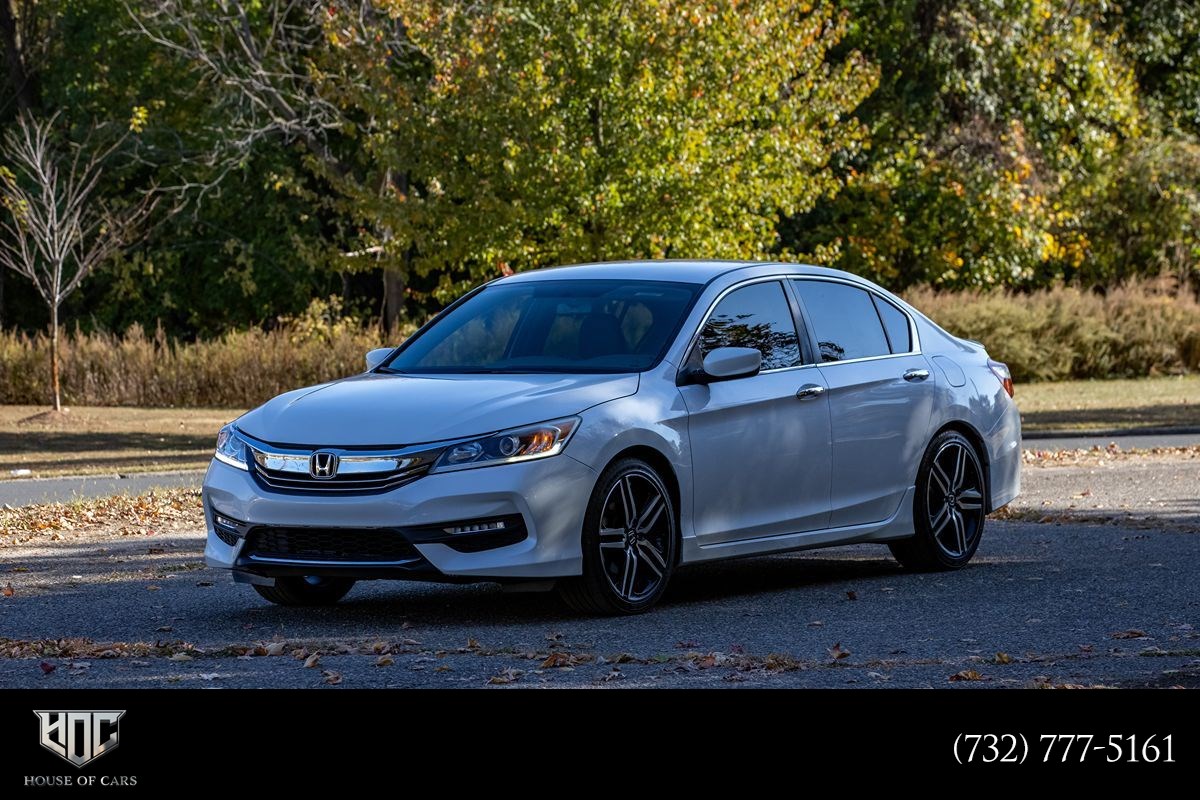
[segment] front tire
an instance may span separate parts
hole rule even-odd
[[[625,458],[612,464],[599,479],[590,498],[582,533],[583,575],[559,581],[558,593],[571,608],[582,613],[611,615],[641,613],[650,609],[663,595],[675,565],[678,543],[677,518],[671,494],[661,476],[646,462],[633,458]]]
[[[958,570],[969,562],[977,549],[982,536],[986,515],[986,481],[980,458],[972,442],[956,431],[945,431],[934,438],[923,459],[918,474],[914,507],[915,536],[888,544],[893,555],[905,568],[920,571]]]
[[[275,604],[285,606],[325,606],[335,604],[349,592],[356,582],[354,579],[311,576],[289,576],[276,578],[273,587],[255,584],[254,588],[262,597]]]

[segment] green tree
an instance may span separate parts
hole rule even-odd
[[[621,258],[703,257],[758,258],[781,252],[776,228],[781,217],[801,213],[838,191],[840,180],[827,166],[835,154],[857,151],[866,130],[851,114],[874,87],[878,73],[854,50],[832,56],[845,31],[848,17],[828,5],[770,1],[557,2],[530,0],[491,6],[472,3],[398,2],[389,5],[428,64],[430,77],[416,89],[390,72],[356,69],[373,79],[339,89],[341,96],[365,109],[378,105],[380,98],[399,98],[397,109],[372,112],[395,122],[359,139],[363,154],[408,176],[407,191],[349,193],[380,230],[396,231],[395,246],[416,248],[418,270],[438,273],[441,293],[450,297],[483,277],[553,264]]]
[[[1105,197],[1112,174],[1119,169],[1125,144],[1141,135],[1143,123],[1135,75],[1119,49],[1119,34],[1106,29],[1105,4],[1050,0],[907,0],[886,6],[870,0],[846,0],[857,20],[848,40],[879,62],[885,81],[862,110],[862,118],[871,130],[871,148],[843,163],[849,187],[835,201],[787,226],[789,241],[822,259],[898,287],[922,281],[948,287],[1040,284],[1080,273],[1093,256],[1088,230],[1087,212]]]

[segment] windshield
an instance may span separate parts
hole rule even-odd
[[[611,280],[545,280],[489,286],[446,313],[421,334],[408,341],[379,371],[406,373],[516,373],[539,372],[572,373],[616,373],[645,371],[661,358],[701,286],[675,282]]]

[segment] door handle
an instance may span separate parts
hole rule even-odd
[[[800,387],[796,393],[798,399],[803,400],[818,397],[824,394],[826,390],[824,386],[810,383]]]
[[[903,373],[903,378],[907,381],[913,382],[922,381],[928,378],[930,373],[927,369],[909,369]]]

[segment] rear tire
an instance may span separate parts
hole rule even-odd
[[[276,578],[273,587],[255,584],[254,588],[262,597],[275,604],[285,606],[325,606],[335,604],[349,592],[356,582],[354,579],[310,576],[289,576]]]
[[[913,510],[916,536],[889,543],[892,554],[905,568],[917,571],[935,571],[959,569],[969,562],[977,549],[983,533],[987,504],[987,488],[980,457],[971,441],[957,431],[945,431],[934,438],[926,452],[919,469]]]
[[[585,614],[626,615],[645,612],[655,605],[665,591],[676,562],[678,545],[677,518],[671,494],[661,476],[646,462],[633,458],[625,458],[612,464],[600,477],[590,498],[582,532],[583,575],[559,581],[556,591],[572,609]]]

